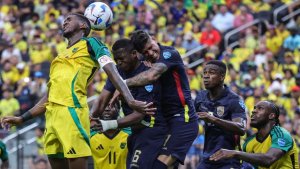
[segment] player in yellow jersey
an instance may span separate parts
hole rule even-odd
[[[94,169],[126,169],[126,160],[128,151],[127,146],[127,139],[130,133],[128,131],[119,129],[111,129],[102,133],[94,131],[91,131],[91,146],[92,154],[94,162]],[[116,120],[119,114],[120,104],[119,106],[117,102],[114,106],[107,106],[105,110],[101,115],[100,120]]]
[[[52,61],[50,69],[50,78],[48,84],[48,94],[41,99],[32,109],[18,117],[2,117],[2,125],[6,127],[13,125],[18,125],[34,117],[45,113],[46,119],[46,126],[44,139],[45,151],[49,158],[52,169],[87,169],[87,157],[91,156],[90,141],[90,133],[89,110],[87,103],[87,86],[100,66],[102,67],[115,87],[121,92],[129,106],[140,112],[154,111],[156,108],[148,108],[153,104],[144,102],[136,101],[132,96],[128,88],[118,73],[116,69],[115,65],[110,57],[110,53],[105,45],[95,38],[88,38],[91,26],[87,18],[80,14],[73,13],[67,16],[62,26],[63,31],[63,35],[68,41],[68,47],[62,52]]]
[[[274,103],[267,101],[261,101],[256,104],[252,113],[250,125],[258,130],[256,134],[248,138],[245,142],[243,146],[243,152],[239,151],[222,149],[218,151],[210,157],[210,160],[218,161],[218,160],[230,158],[237,158],[247,162],[260,169],[266,168],[273,169],[299,169],[297,147],[292,137],[288,131],[283,128],[279,126],[279,109]]]

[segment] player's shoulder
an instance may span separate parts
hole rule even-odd
[[[270,133],[270,134],[273,140],[274,139],[279,138],[283,138],[288,140],[292,140],[292,136],[291,135],[287,130],[282,127],[276,125],[276,126],[273,127]]]
[[[90,45],[95,46],[106,46],[101,40],[100,38],[94,37],[86,37],[82,38],[82,39],[87,41]]]
[[[163,45],[160,46],[162,55],[164,59],[170,59],[180,57],[180,54],[179,53],[174,47],[170,46],[161,46]]]
[[[199,101],[207,101],[208,99],[208,91],[206,90],[201,90],[197,92],[196,99],[194,100]]]

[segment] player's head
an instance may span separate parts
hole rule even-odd
[[[63,36],[67,38],[69,38],[80,32],[82,32],[84,37],[88,36],[90,32],[91,28],[91,25],[89,20],[84,16],[80,14],[76,13],[71,13],[73,14],[69,14],[65,19],[62,26],[63,26]]]
[[[252,112],[250,126],[256,128],[260,128],[268,124],[268,123],[272,123],[278,125],[279,125],[279,119],[280,111],[279,109],[273,102],[269,101],[260,101],[254,106],[254,110]]]
[[[123,70],[123,71],[128,72],[134,69],[139,61],[138,56],[138,52],[135,50],[133,45],[130,39],[123,38],[123,39],[118,40],[113,44],[112,49],[112,54],[113,52],[115,62],[116,62],[118,67]]]
[[[151,62],[155,62],[159,59],[160,53],[160,49],[158,44],[155,40],[154,37],[151,36],[146,32],[142,30],[138,30],[134,32],[133,32],[131,36],[131,40],[136,50],[140,53],[145,57],[145,60],[147,60]]]
[[[116,120],[118,118],[119,114],[120,106],[119,102],[115,102],[113,105],[109,106],[106,107],[100,118],[100,119],[105,120]]]
[[[203,82],[206,89],[212,89],[219,86],[223,86],[224,81],[226,73],[226,69],[227,69],[226,65],[221,61],[216,60],[212,60],[208,62],[207,62],[204,67],[203,72]]]

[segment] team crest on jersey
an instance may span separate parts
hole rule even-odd
[[[217,109],[217,115],[220,117],[224,115],[225,108],[223,107],[225,106],[218,106]]]
[[[171,57],[171,53],[167,51],[166,51],[162,53],[164,54],[163,55],[164,59],[169,59]]]
[[[73,48],[72,53],[74,53],[78,51],[78,48]]]
[[[146,85],[145,88],[147,92],[152,92],[153,88],[153,87],[152,83],[151,85]]]
[[[120,144],[120,148],[123,149],[126,147],[126,142],[125,144],[124,142]]]

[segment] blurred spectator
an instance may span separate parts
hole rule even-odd
[[[49,164],[47,159],[41,156],[36,156],[38,157],[35,157],[32,161],[31,169],[50,169]]]
[[[252,14],[249,13],[246,7],[247,6],[242,6],[238,9],[240,9],[240,14],[236,15],[234,19],[234,23],[233,24],[235,28],[239,27],[245,24],[253,21],[253,17]]]
[[[35,97],[36,96],[32,95],[32,92],[30,88],[31,79],[27,77],[23,79],[20,79],[17,84],[17,88],[15,92],[15,95],[18,100],[18,101],[20,105],[20,113],[22,114],[24,113],[32,107],[35,101]]]
[[[31,90],[32,94],[36,96],[38,100],[44,96],[46,94],[47,90],[47,84],[46,79],[43,73],[39,71],[38,72],[34,72],[34,75],[32,83],[30,85]]]
[[[221,40],[221,36],[219,32],[212,26],[211,22],[207,20],[208,21],[205,21],[204,27],[202,31],[202,34],[200,40],[200,44],[203,45],[212,46],[216,45],[215,46],[219,45],[219,44]]]
[[[14,97],[13,92],[9,90],[4,90],[3,93],[3,97],[0,101],[0,110],[1,116],[12,116],[19,115],[20,111],[20,105],[17,99],[15,98]]]
[[[299,49],[300,47],[300,35],[298,33],[298,29],[291,29],[290,32],[291,33],[290,36],[287,37],[284,41],[283,47],[288,50],[294,51],[295,49]]]
[[[43,137],[45,129],[44,127],[37,127],[35,130],[36,141],[38,150],[38,155],[41,156],[45,155],[44,150],[44,148]]]
[[[266,33],[266,46],[273,54],[277,54],[281,48],[282,44],[283,44],[283,40],[282,37],[277,35],[277,30],[276,32],[275,26],[269,26],[269,28],[267,32]]]
[[[7,49],[4,50],[1,55],[1,64],[5,64],[3,63],[8,60],[12,57],[17,57],[19,62],[23,61],[22,60],[21,54],[19,49],[14,46],[13,44],[9,44]]]
[[[170,8],[170,11],[173,17],[173,21],[174,20],[178,23],[181,17],[183,17],[186,13],[187,15],[187,9],[185,9],[183,4],[183,0],[179,0],[175,2],[175,5]]]
[[[211,23],[212,23],[212,25],[222,33],[226,32],[227,31],[232,28],[233,28],[234,19],[234,15],[230,12],[228,10],[226,6],[221,4],[219,12],[214,16]]]

